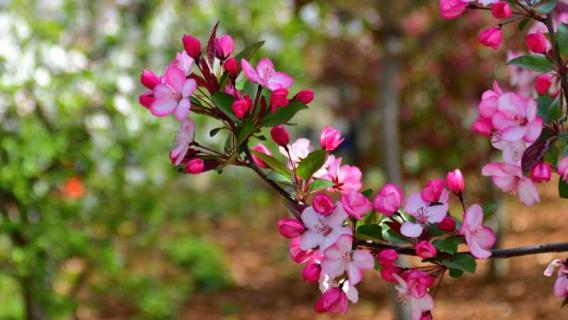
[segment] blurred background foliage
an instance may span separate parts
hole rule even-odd
[[[181,47],[181,36],[188,32],[205,40],[217,19],[221,21],[220,30],[235,37],[237,49],[261,39],[267,41],[260,54],[273,58],[278,68],[294,76],[296,88],[313,88],[317,97],[309,111],[297,119],[294,135],[316,138],[324,124],[332,124],[348,134],[341,154],[367,171],[367,186],[377,189],[388,176],[381,165],[387,149],[382,138],[381,98],[394,94],[400,106],[402,174],[410,183],[460,166],[476,177],[481,163],[490,156],[485,140],[476,138],[468,131],[480,95],[495,76],[504,80],[503,54],[481,49],[476,43],[476,33],[486,22],[480,14],[450,22],[439,19],[436,1],[418,0],[396,1],[223,0],[167,1],[117,0],[78,1],[65,0],[0,0],[0,302],[0,318],[66,319],[115,318],[163,319],[176,316],[193,293],[214,290],[233,284],[227,268],[227,251],[215,241],[218,225],[231,215],[251,224],[262,214],[282,215],[286,211],[274,202],[275,196],[259,184],[251,193],[252,174],[231,169],[220,178],[215,172],[193,177],[177,175],[167,159],[177,128],[174,118],[156,119],[136,103],[142,89],[137,80],[143,67],[159,72]],[[199,118],[198,140],[205,141],[214,124]],[[386,75],[386,67],[396,65],[396,69]],[[278,236],[271,225],[271,237]]]

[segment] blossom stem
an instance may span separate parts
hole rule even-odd
[[[566,102],[568,102],[568,80],[566,76],[568,71],[561,56],[559,46],[556,40],[556,35],[553,23],[552,14],[548,14],[545,22],[547,29],[549,33],[552,46],[553,55],[557,66],[558,74],[560,79],[562,91],[564,95]],[[568,106],[566,111],[564,110],[565,115],[562,119],[565,121],[568,111]]]

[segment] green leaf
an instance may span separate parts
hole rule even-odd
[[[456,269],[471,273],[474,273],[476,269],[476,262],[474,258],[468,253],[458,253],[447,259],[442,260],[442,264],[446,266],[451,269]]]
[[[552,97],[548,96],[539,96],[537,99],[537,111],[539,116],[543,118],[546,122],[547,117],[549,108],[553,101]]]
[[[526,27],[530,21],[530,19],[524,19],[519,23],[518,28],[519,31],[523,31]]]
[[[236,122],[240,122],[240,121],[235,115],[232,110],[232,104],[234,100],[230,95],[224,93],[218,92],[216,92],[212,94],[212,99],[217,108],[220,110],[227,116],[232,120]]]
[[[312,152],[305,158],[300,161],[296,170],[297,175],[306,181],[310,179],[313,174],[322,167],[326,160],[327,156],[327,152],[324,150],[317,150]]]
[[[259,158],[264,162],[273,170],[287,177],[291,176],[289,171],[288,169],[282,162],[271,156],[263,153],[252,150],[251,151],[252,153]]]
[[[292,185],[292,182],[289,175],[287,176],[275,171],[271,171],[267,176],[268,179],[278,183],[286,184],[288,185]]]
[[[525,56],[518,57],[511,60],[506,64],[511,65],[516,65],[528,69],[539,72],[548,72],[553,70],[553,63],[548,59],[544,56],[536,55],[523,55]]]
[[[209,133],[210,137],[214,137],[220,130],[224,129],[224,127],[217,127],[219,128],[215,128],[211,130],[210,131]]]
[[[551,0],[545,3],[544,3],[537,8],[536,11],[540,13],[547,14],[553,11],[557,3],[557,0]]]
[[[329,180],[321,179],[313,179],[315,180],[311,183],[309,188],[310,192],[316,191],[328,188],[329,187],[331,187],[335,185],[335,183]]]
[[[459,278],[463,276],[464,273],[465,272],[459,269],[455,269],[451,268],[450,267],[449,272],[450,277],[455,278]]]
[[[382,238],[388,242],[397,243],[407,243],[408,241],[402,237],[402,236],[391,229],[385,224],[381,224],[382,228]]]
[[[249,46],[248,46],[240,52],[234,56],[238,60],[243,59],[250,60],[263,45],[265,41],[259,41]]]
[[[373,192],[373,190],[371,189],[367,189],[362,192],[362,193],[365,197],[370,198],[372,196]]]
[[[367,225],[363,225],[359,226],[356,230],[357,236],[359,238],[365,239],[376,240],[378,239],[381,240],[382,229],[380,225],[376,224],[365,224]]]
[[[241,145],[256,129],[252,121],[248,120],[243,123],[245,124],[238,129],[237,140],[237,145]]]
[[[557,42],[559,47],[560,53],[564,56],[568,55],[568,25],[564,24],[560,24],[558,28],[557,35]]]
[[[286,107],[278,108],[275,112],[267,114],[261,122],[261,126],[266,127],[272,127],[278,125],[283,124],[289,121],[296,113],[300,111],[308,108],[307,106],[298,101],[293,101]]]
[[[457,252],[458,246],[461,242],[461,238],[457,237],[448,237],[450,238],[438,239],[433,241],[432,243],[436,248],[437,250],[451,254],[453,254]]]
[[[567,184],[564,180],[560,179],[559,182],[559,188],[558,186],[559,192],[559,196],[562,198],[568,199],[568,182]]]

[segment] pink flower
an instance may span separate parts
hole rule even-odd
[[[385,250],[381,250],[377,256],[377,262],[382,265],[391,265],[395,263],[398,258],[398,253],[393,249],[383,249]]]
[[[426,202],[431,203],[438,202],[441,195],[444,190],[444,180],[440,178],[428,181],[421,194],[422,199]]]
[[[432,310],[433,306],[433,300],[431,296],[426,292],[422,297],[418,298],[412,295],[409,289],[406,281],[399,276],[395,274],[394,276],[398,284],[395,288],[397,291],[399,300],[404,303],[408,303],[410,304],[412,320],[420,320],[423,314],[428,312]]]
[[[306,105],[310,103],[314,99],[314,95],[313,91],[309,90],[300,90],[293,98],[293,100],[299,101],[304,104]]]
[[[457,0],[440,0],[440,11],[442,18],[447,19],[453,19],[458,17],[462,15],[467,7],[469,1]]]
[[[539,32],[535,32],[537,33],[530,33],[526,35],[525,40],[528,49],[533,52],[535,53],[546,54],[546,53],[550,47],[550,43],[549,42],[545,35]]]
[[[160,78],[150,70],[144,69],[141,75],[141,83],[147,88],[151,90],[153,90],[155,86],[161,82]]]
[[[251,82],[259,84],[268,89],[272,91],[278,89],[282,88],[287,89],[291,86],[293,81],[291,77],[284,73],[275,71],[272,61],[269,59],[265,58],[260,60],[255,70],[246,59],[241,59],[241,65],[242,69],[246,76]]]
[[[270,100],[271,112],[275,112],[278,108],[287,106],[289,104],[288,95],[288,90],[284,88],[280,88],[280,89],[273,90],[270,94]]]
[[[224,68],[231,77],[234,78],[238,75],[240,69],[239,64],[236,58],[232,57],[229,57],[223,64],[223,66]]]
[[[290,154],[290,158],[289,159],[291,163],[295,166],[303,159],[307,157],[309,153],[313,150],[309,140],[304,138],[300,138],[291,144],[287,145],[288,150]],[[281,146],[279,149],[280,153],[288,158],[288,153],[285,148]]]
[[[183,119],[180,124],[180,129],[176,138],[176,146],[171,150],[170,154],[170,158],[176,167],[182,162],[189,150],[190,146],[194,139],[195,133],[195,122],[190,119]]]
[[[362,279],[362,270],[374,268],[374,259],[370,251],[365,249],[359,249],[352,251],[352,245],[353,239],[351,235],[341,235],[333,245],[324,251],[324,257],[321,264],[322,270],[325,273],[332,279],[341,275],[345,272],[347,272],[349,280],[352,285],[358,284]]]
[[[362,174],[359,168],[355,166],[345,165],[341,166],[342,158],[337,158],[334,162],[330,163],[328,168],[326,177],[325,178],[335,183],[335,185],[327,190],[331,192],[336,191],[346,194],[353,192],[357,192],[361,189],[362,185],[361,178],[362,178]]]
[[[499,19],[503,19],[508,18],[512,15],[511,9],[509,5],[506,1],[500,1],[502,2],[495,3],[491,8],[492,14],[495,18]]]
[[[302,272],[302,276],[304,281],[311,283],[317,283],[320,278],[321,270],[321,266],[320,264],[312,263],[308,263],[304,268]]]
[[[384,281],[388,282],[395,283],[396,281],[395,275],[399,275],[402,271],[401,268],[393,264],[386,264],[381,267],[381,277]]]
[[[541,95],[548,95],[550,87],[551,87],[552,83],[552,79],[550,75],[546,74],[540,74],[535,80],[535,88],[538,94]]]
[[[283,125],[279,125],[274,127],[273,127],[270,132],[271,132],[271,136],[274,142],[281,146],[287,146],[290,140],[288,131]]]
[[[502,41],[502,33],[501,28],[497,27],[490,27],[486,29],[485,29],[479,34],[479,38],[478,39],[481,44],[485,46],[489,47],[493,49],[498,49]]]
[[[340,236],[345,235],[352,235],[351,227],[343,226],[343,223],[348,216],[339,202],[336,205],[337,207],[334,213],[325,217],[315,211],[312,207],[308,207],[302,212],[301,217],[302,221],[308,230],[305,231],[301,237],[301,246],[302,250],[312,249],[318,247],[323,251],[335,243]]]
[[[554,273],[555,269],[559,268],[557,278],[554,285],[554,295],[560,298],[568,298],[568,267],[567,263],[562,261],[559,259],[555,259],[549,264],[544,273],[545,276],[550,277]]]
[[[455,169],[455,170],[448,173],[446,177],[446,186],[447,184],[449,190],[458,195],[460,195],[464,192],[465,184],[463,176],[460,170],[459,169]]]
[[[262,144],[260,143],[255,146],[251,148],[253,150],[257,152],[265,154],[271,156],[272,154],[269,149],[268,149]],[[257,155],[252,154],[252,158],[255,164],[259,167],[265,169],[270,167],[263,161],[263,160],[256,156]]]
[[[318,313],[330,312],[335,313],[346,313],[348,310],[348,299],[346,294],[339,288],[330,288],[322,294],[316,303],[315,307],[315,311]]]
[[[183,44],[185,50],[189,56],[196,60],[199,60],[201,53],[201,45],[200,40],[190,35],[186,34],[185,34],[182,39]]]
[[[301,248],[301,237],[297,237],[292,239],[289,245],[289,253],[292,260],[297,263],[320,263],[323,256],[319,250],[311,250],[313,249],[303,250]]]
[[[323,150],[330,152],[336,149],[344,140],[341,135],[341,131],[329,126],[325,126],[321,134],[320,141],[320,145]]]
[[[408,292],[412,297],[416,298],[420,298],[424,297],[427,293],[428,289],[434,284],[434,278],[429,274],[420,270],[416,269],[412,269],[404,273],[403,276],[406,280]]]
[[[491,135],[491,143],[493,147],[497,149],[502,151],[503,155],[503,159],[505,163],[516,165],[520,165],[522,158],[522,156],[528,144],[522,140],[514,142],[506,141],[502,138],[502,132],[494,130]]]
[[[324,216],[327,216],[334,212],[336,208],[336,206],[333,201],[331,197],[324,193],[321,192],[316,194],[312,202],[312,205],[315,211],[319,213]]]
[[[182,70],[171,66],[167,68],[165,75],[165,82],[158,83],[154,88],[154,95],[155,99],[150,108],[153,115],[161,117],[174,113],[176,118],[181,121],[186,118],[191,106],[190,97],[196,89],[196,84],[195,80],[186,78]]]
[[[568,156],[565,157],[559,161],[557,169],[558,173],[560,176],[560,178],[566,182],[568,182]]]
[[[231,36],[229,35],[224,35],[215,39],[216,44],[215,42],[216,55],[220,60],[224,60],[229,57],[232,52],[234,48],[234,42]]]
[[[479,259],[484,259],[491,256],[491,252],[489,249],[495,244],[496,238],[495,234],[492,229],[486,226],[482,225],[483,217],[483,212],[482,207],[476,204],[469,207],[464,214],[463,223],[460,230],[460,234],[464,236],[467,243],[473,256]]]
[[[238,119],[242,119],[246,114],[252,106],[252,102],[249,96],[245,96],[244,98],[238,99],[233,102],[231,108],[235,115]]]
[[[447,216],[437,225],[440,230],[448,232],[452,232],[455,230],[456,224],[455,220],[451,217],[449,216]]]
[[[152,105],[155,100],[154,96],[152,91],[147,91],[139,96],[139,103],[143,106],[148,109],[150,109]]]
[[[523,176],[522,173],[521,166],[503,163],[492,163],[485,165],[482,169],[482,175],[487,176],[491,176],[493,183],[503,191],[514,194],[518,194],[519,198],[525,205],[530,206],[539,201],[539,195],[535,186],[531,180]]]
[[[403,194],[401,189],[397,185],[393,184],[384,184],[379,193],[374,200],[374,206],[376,210],[382,213],[387,216],[392,216],[401,206],[403,199]]]
[[[186,166],[186,172],[187,172],[191,174],[198,174],[204,171],[205,165],[204,161],[202,159],[196,158],[194,159],[189,160]]]
[[[358,220],[359,220],[370,211],[374,208],[371,203],[362,193],[356,192],[351,192],[353,193],[343,194],[341,198],[341,202],[345,210],[349,216]]]
[[[551,165],[545,162],[541,162],[533,166],[533,167],[530,172],[530,176],[533,182],[538,183],[545,182],[549,182],[551,178],[551,174],[552,170]]]
[[[492,132],[493,127],[492,126],[491,119],[485,118],[480,116],[476,121],[472,124],[471,129],[475,132],[483,136],[490,136]]]
[[[181,51],[183,52],[178,52],[175,59],[167,66],[170,67],[174,67],[182,71],[184,75],[184,76],[188,77],[191,73],[191,71],[194,61],[194,59],[189,56],[185,51]]]
[[[539,137],[543,127],[543,121],[537,114],[537,108],[536,101],[530,98],[526,98],[517,94],[508,92],[503,94],[499,98],[497,111],[492,117],[492,123],[495,128],[501,132],[501,139],[510,142],[524,141],[530,143],[534,142]]]
[[[295,238],[301,235],[306,229],[302,223],[295,218],[281,218],[278,222],[278,230],[281,235],[286,238],[291,239]]]
[[[423,225],[439,223],[445,218],[448,211],[448,203],[444,201],[440,203],[432,204],[425,202],[418,191],[410,196],[404,209],[404,211],[412,215],[416,220],[416,222],[405,221],[401,227],[401,233],[406,236],[412,238],[416,238],[420,236],[423,230]]]
[[[432,258],[436,256],[436,250],[434,246],[428,241],[419,241],[415,246],[415,250],[417,255],[421,258],[425,259]]]

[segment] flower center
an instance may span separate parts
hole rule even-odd
[[[423,224],[427,223],[427,217],[428,219],[427,210],[425,207],[419,207],[416,213],[415,217],[418,222]]]
[[[330,227],[323,218],[320,218],[319,220],[319,224],[316,224],[315,227],[315,231],[325,236],[329,235],[332,231],[331,225]]]

